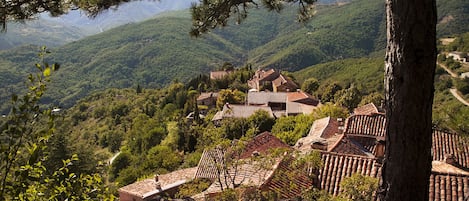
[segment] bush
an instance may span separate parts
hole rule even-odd
[[[465,95],[469,93],[469,78],[465,78],[461,80],[455,80],[455,86],[459,92],[460,91],[463,95]]]

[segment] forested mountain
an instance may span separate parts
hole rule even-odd
[[[179,10],[183,10],[189,8],[192,1],[188,0],[164,0],[160,1],[134,1],[123,4],[118,7],[108,10],[93,18],[88,17],[85,13],[79,10],[72,10],[67,14],[57,17],[50,17],[47,12],[37,16],[37,19],[20,23],[12,22],[8,24],[8,31],[0,36],[0,50],[8,49],[23,45],[31,44],[40,45],[45,45],[49,47],[57,47],[84,37],[105,31],[118,26],[130,23],[136,23],[151,18],[160,13],[168,11]]]
[[[47,61],[60,63],[62,67],[54,78],[45,102],[64,107],[69,107],[79,99],[94,91],[112,87],[118,88],[135,86],[139,84],[144,87],[162,87],[175,79],[183,81],[201,73],[207,73],[227,62],[240,66],[250,63],[253,68],[268,67],[292,71],[299,70],[318,63],[344,58],[366,57],[375,52],[383,49],[385,45],[384,22],[384,2],[371,0],[358,0],[343,4],[317,5],[317,15],[307,24],[299,24],[295,22],[296,8],[285,9],[281,15],[263,10],[254,10],[246,21],[240,25],[233,24],[196,39],[188,36],[191,20],[188,11],[165,13],[156,18],[140,23],[129,24],[52,49]],[[12,92],[17,92],[29,70],[33,69],[38,47],[27,46],[0,52],[0,75],[3,81],[0,88],[0,100],[4,103]],[[464,8],[469,2],[449,1],[444,6],[445,10],[440,16],[462,16],[455,13],[467,12],[467,10],[449,9],[458,6]],[[469,27],[465,26],[439,33],[456,33]],[[458,20],[449,20],[446,24],[461,22]],[[0,111],[5,112],[5,106]]]

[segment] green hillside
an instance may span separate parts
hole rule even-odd
[[[50,47],[56,47],[79,39],[85,36],[84,32],[78,28],[71,26],[63,24],[56,23],[45,20],[37,20],[33,21],[29,21],[24,23],[8,23],[8,28],[6,33],[0,33],[0,50],[8,49],[19,46],[25,44],[46,45]]]
[[[343,86],[353,84],[357,86],[366,94],[374,92],[383,92],[384,68],[384,61],[382,57],[375,57],[373,58],[368,58],[346,59],[316,65],[293,73],[297,80],[301,83],[308,78],[313,77],[319,80],[322,85],[335,82]]]
[[[384,6],[382,1],[364,0],[356,0],[344,5],[317,5],[317,15],[307,24],[299,24],[295,22],[296,8],[287,8],[279,14],[261,9],[252,11],[246,21],[240,25],[232,25],[212,32],[196,39],[189,36],[191,21],[188,11],[171,12],[163,14],[156,18],[140,23],[129,24],[56,48],[52,49],[47,61],[60,63],[62,67],[54,79],[45,102],[64,107],[70,107],[79,99],[92,92],[113,87],[117,88],[134,87],[139,84],[144,87],[152,88],[165,86],[173,80],[185,81],[194,76],[218,68],[225,62],[230,62],[239,67],[250,62],[253,68],[268,67],[292,71],[299,70],[316,64],[339,59],[367,57],[372,53],[381,50],[385,47],[384,21]],[[37,60],[38,47],[27,46],[0,52],[0,75],[2,79],[0,90],[0,106],[4,104],[11,93],[19,90],[29,71]],[[457,1],[452,1],[444,8],[449,8]],[[447,9],[447,13],[457,12],[455,10]],[[0,110],[5,113],[4,105]],[[467,26],[459,29],[469,29]],[[469,4],[465,2],[458,3]]]

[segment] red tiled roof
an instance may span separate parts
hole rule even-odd
[[[276,86],[278,87],[283,85],[287,87],[288,89],[293,90],[297,89],[298,87],[298,85],[292,81],[292,80],[287,77],[284,76],[280,74],[277,78],[272,81],[272,85]]]
[[[377,107],[376,107],[374,103],[368,103],[368,104],[355,108],[353,114],[367,115],[375,113],[379,113],[379,111]]]
[[[241,154],[240,158],[246,158],[251,157],[254,152],[263,153],[265,153],[271,149],[280,148],[285,148],[292,149],[291,147],[273,135],[269,132],[264,132],[256,136],[250,141],[247,143],[242,154]]]
[[[356,136],[347,136],[347,138],[359,144],[364,148],[365,148],[367,152],[371,153],[374,155],[376,155],[377,139],[375,138],[364,137]]]
[[[466,200],[469,196],[469,176],[461,176],[442,174],[432,173],[430,177],[429,196],[429,201],[450,200]]]
[[[295,149],[296,148],[301,151],[311,151],[311,144],[317,142],[325,144],[324,150],[327,150],[335,144],[342,136],[335,135],[338,133],[338,127],[339,123],[335,118],[327,117],[325,118],[319,119],[313,122],[313,124],[307,136],[299,139],[295,145]]]
[[[323,163],[323,168],[319,172],[318,178],[319,180],[317,187],[333,195],[338,195],[340,191],[340,183],[345,177],[349,177],[355,173],[359,173],[366,176],[376,177],[380,177],[381,168],[381,164],[377,162],[374,158],[360,156],[326,152],[322,152],[321,156]]]
[[[201,178],[214,179],[218,177],[217,168],[217,164],[222,164],[223,162],[223,156],[224,158],[222,151],[216,148],[214,149],[205,149],[203,152],[196,171],[195,176],[196,179]]]
[[[384,114],[376,113],[378,114],[362,115],[353,115],[347,118],[345,126],[345,130],[344,133],[348,135],[357,135],[375,137],[383,137],[384,139],[385,133],[385,116]]]
[[[432,152],[433,160],[438,161],[443,161],[448,154],[451,154],[454,158],[457,164],[465,168],[469,168],[469,139],[464,139],[460,135],[434,130],[432,136]]]
[[[271,81],[276,78],[278,77],[278,72],[277,72],[273,69],[271,69],[267,71],[261,70],[257,71],[256,73],[258,76],[258,80],[261,81]]]
[[[290,156],[286,156],[278,165],[273,174],[261,187],[261,189],[266,190],[277,192],[281,198],[293,198],[300,195],[305,191],[311,188],[313,184],[313,180],[308,176],[306,171],[298,171],[298,167],[295,167],[292,165],[295,159]],[[291,175],[292,172],[295,175]]]
[[[136,182],[123,187],[119,189],[119,193],[125,193],[130,194],[134,196],[144,198],[162,192],[167,188],[173,187],[173,184],[182,184],[188,181],[193,179],[197,168],[193,166],[193,168],[182,169],[167,174],[159,175],[158,180],[161,186],[161,190],[157,190],[155,178],[151,178]]]
[[[319,100],[317,100],[310,95],[305,92],[301,91],[297,91],[295,92],[291,92],[287,93],[287,100],[291,102],[296,102],[311,105],[316,106],[319,104]]]
[[[342,137],[337,141],[335,145],[328,149],[328,152],[333,152],[347,154],[357,155],[364,156],[368,156],[367,151],[363,146],[358,143],[355,142],[344,135],[342,135]]]
[[[268,150],[276,148],[284,148],[291,149],[291,147],[286,144],[276,137],[269,132],[263,132],[255,137],[246,144],[243,151],[240,156],[240,159],[245,159],[251,157],[254,152],[262,153],[266,153]],[[223,158],[223,151],[217,148],[212,149],[205,149],[199,161],[198,168],[195,174],[195,178],[203,178],[214,179],[218,177],[217,169],[217,165],[222,165],[224,161]]]
[[[381,173],[381,164],[374,159],[365,157],[334,153],[322,152],[322,159],[324,164],[323,168],[319,171],[319,183],[315,186],[331,194],[336,195],[340,194],[340,183],[345,177],[349,177],[354,173],[359,173],[363,175],[379,178]],[[460,169],[440,161],[432,161],[432,172],[429,179],[429,201],[452,200],[463,200],[469,197],[469,172]]]

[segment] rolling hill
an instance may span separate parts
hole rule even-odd
[[[295,23],[296,7],[288,8],[277,14],[260,9],[251,11],[248,19],[240,25],[233,25],[213,31],[200,38],[191,38],[188,33],[190,28],[191,20],[188,11],[183,11],[164,13],[153,19],[138,23],[127,24],[53,49],[47,61],[60,63],[63,67],[55,75],[45,102],[65,107],[71,106],[79,99],[92,92],[114,87],[121,88],[139,85],[152,88],[165,86],[175,79],[184,81],[201,73],[206,73],[217,68],[224,62],[230,62],[238,66],[251,63],[254,68],[269,67],[292,71],[300,70],[316,64],[339,59],[366,57],[385,48],[384,19],[384,2],[369,0],[356,0],[347,4],[317,5],[317,15],[307,24]],[[6,102],[11,92],[17,92],[23,87],[22,80],[27,77],[28,69],[33,69],[38,47],[26,46],[6,51],[0,51],[0,75],[3,81],[0,88],[1,105]],[[449,15],[458,16],[450,8],[444,16]],[[5,111],[4,105],[0,111]],[[462,2],[465,6],[469,2]],[[469,29],[467,26],[460,29]]]

